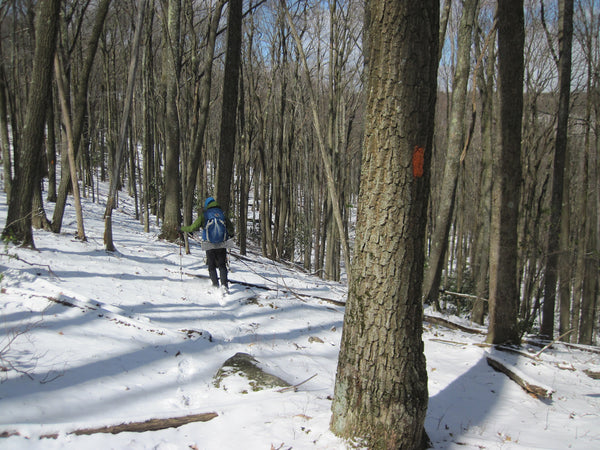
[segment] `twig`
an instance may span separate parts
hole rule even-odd
[[[317,376],[316,372],[314,375],[303,381],[295,385],[290,386],[282,388],[276,391],[281,393],[286,392],[292,390],[296,391],[298,387],[306,383],[311,380]]]
[[[537,353],[533,356],[537,360],[541,354],[546,350],[556,343],[565,336],[573,332],[574,330],[573,328],[562,335],[556,338],[556,339],[545,346]]]
[[[56,278],[61,279],[53,271],[50,267],[51,266],[43,264],[35,263],[31,263],[25,260],[18,255],[14,254],[14,255],[7,253],[6,254],[6,255],[26,264],[33,267],[34,266],[39,266],[44,267],[48,270],[49,274],[55,277]]]

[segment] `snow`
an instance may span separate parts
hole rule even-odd
[[[178,245],[159,240],[156,226],[147,234],[135,219],[130,199],[121,198],[119,208],[112,216],[116,253],[106,253],[102,242],[104,205],[83,200],[87,243],[75,240],[76,226],[73,205],[67,205],[62,234],[34,231],[36,251],[5,244],[0,252],[0,366],[0,436],[1,449],[344,449],[348,446],[328,430],[343,318],[346,286],[319,279],[252,253],[243,258],[233,249],[230,278],[270,289],[231,283],[229,296],[211,288],[199,243],[191,241],[191,254],[185,254]],[[484,336],[424,323],[424,336],[430,397],[425,427],[435,449],[600,449],[600,381],[588,377],[582,370],[600,371],[600,356],[584,346],[576,349],[556,343],[536,359],[483,347]],[[231,378],[218,389],[212,379],[223,362],[238,352],[250,353],[266,371],[294,385],[307,382],[283,393],[275,389],[253,392],[242,377]],[[219,415],[211,420],[155,431],[75,435],[76,430],[212,412]],[[487,355],[508,364],[516,374],[552,392],[552,399],[539,400],[487,364]],[[6,199],[0,196],[0,222],[6,222]],[[541,348],[525,345],[520,351],[534,356]]]

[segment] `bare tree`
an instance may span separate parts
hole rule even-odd
[[[424,290],[425,301],[438,305],[439,290],[442,271],[444,266],[450,228],[455,205],[461,155],[464,151],[465,135],[465,112],[467,101],[467,90],[470,70],[471,50],[473,39],[473,29],[479,0],[463,0],[462,5],[462,14],[459,27],[457,63],[452,86],[452,107],[449,128],[449,140],[445,158],[445,166],[441,186],[441,197],[435,215],[434,229],[431,238],[431,249],[428,268],[425,275]]]
[[[227,44],[224,79],[220,140],[217,169],[216,190],[217,199],[226,213],[230,212],[230,203],[231,183],[233,175],[233,163],[235,152],[239,82],[242,33],[242,0],[229,0]]]
[[[60,58],[58,52],[54,59],[55,77],[58,89],[59,96],[62,114],[62,121],[66,131],[67,147],[67,156],[73,191],[76,213],[78,231],[77,236],[80,240],[85,241],[87,240],[85,235],[79,185],[77,174],[75,155],[73,131],[71,120],[70,107],[67,99],[66,88],[66,82],[64,74],[63,64]]]
[[[89,81],[99,41],[111,0],[101,0],[98,6],[94,20],[94,24],[89,38],[87,51],[80,74],[80,78],[77,81],[77,89],[74,99],[72,124],[73,122],[73,148],[75,157],[77,157],[85,120],[85,115],[87,108]],[[69,187],[71,183],[71,171],[65,170],[61,174],[57,198],[52,220],[52,228],[55,233],[59,233],[62,227],[62,223]]]
[[[42,154],[44,131],[44,126],[46,122],[49,93],[52,76],[52,67],[56,45],[60,0],[40,0],[37,6],[35,50],[31,86],[29,93],[19,165],[16,169],[6,221],[6,225],[2,233],[2,239],[17,242],[25,246],[34,247],[32,228],[32,201],[33,191],[39,179],[39,167]]]
[[[117,152],[114,163],[113,172],[104,215],[105,223],[104,243],[107,251],[116,251],[112,235],[112,212],[115,206],[118,182],[121,170],[128,126],[133,99],[133,93],[134,89],[136,72],[139,58],[139,50],[142,32],[145,9],[147,8],[148,0],[142,0],[139,6],[134,37],[132,45],[125,100],[124,109],[122,114]]]
[[[559,0],[559,57],[557,63],[559,71],[559,101],[556,136],[553,167],[551,208],[546,253],[546,261],[544,293],[544,302],[541,329],[541,334],[552,339],[554,331],[554,316],[558,261],[559,263],[559,243],[564,185],[565,163],[567,156],[567,138],[571,83],[571,64],[573,25],[573,0]]]
[[[163,61],[163,67],[166,86],[166,96],[165,100],[166,106],[165,128],[166,146],[165,150],[164,189],[164,220],[161,231],[161,237],[173,242],[177,237],[181,211],[181,189],[179,165],[180,159],[180,127],[177,96],[181,66],[181,0],[168,0],[168,6],[165,20],[163,25],[165,34],[165,57]]]
[[[498,77],[500,112],[500,144],[496,162],[494,184],[493,188],[490,257],[490,308],[487,341],[494,344],[507,343],[517,344],[520,339],[517,324],[519,289],[517,281],[518,239],[517,231],[520,193],[521,167],[521,130],[523,103],[523,73],[524,21],[523,0],[508,0],[498,3],[497,11],[498,31],[498,55],[499,73]]]
[[[406,2],[376,0],[369,3],[368,44],[369,55],[367,117],[363,155],[355,249],[336,380],[331,427],[334,433],[349,439],[357,439],[371,448],[398,448],[417,449],[426,447],[427,441],[423,426],[427,407],[427,377],[422,339],[422,310],[421,295],[424,259],[424,239],[429,189],[429,166],[432,145],[438,58],[439,1]]]

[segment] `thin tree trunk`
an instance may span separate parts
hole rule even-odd
[[[68,162],[75,206],[77,225],[77,238],[84,242],[86,239],[83,221],[83,216],[77,171],[75,155],[73,131],[69,106],[66,95],[65,80],[62,64],[57,53],[54,60],[55,76],[57,84],[62,114],[62,121],[66,131],[68,159]]]
[[[441,196],[437,210],[433,234],[431,238],[431,249],[428,268],[426,272],[424,286],[425,302],[435,305],[439,309],[438,301],[441,276],[445,263],[445,256],[448,245],[448,238],[456,197],[457,185],[459,173],[459,164],[464,142],[464,125],[470,67],[472,36],[478,0],[464,0],[458,39],[458,59],[453,83],[452,98],[452,106],[449,129],[449,138],[441,189]]]
[[[87,98],[90,75],[99,41],[111,0],[101,0],[98,6],[94,23],[88,44],[87,51],[82,70],[77,92],[74,100],[73,117],[73,146],[76,158],[79,148],[83,127],[85,113],[87,106]],[[52,228],[55,233],[60,233],[68,192],[68,188],[71,182],[70,177],[70,171],[64,170],[61,175],[56,203],[53,214],[52,223]]]
[[[135,78],[139,57],[139,50],[142,32],[145,9],[147,8],[148,0],[144,0],[140,3],[136,22],[134,38],[132,45],[131,55],[123,113],[121,120],[118,149],[114,160],[113,175],[111,179],[104,217],[105,221],[104,243],[107,251],[114,252],[116,249],[114,245],[112,233],[112,214],[116,201],[117,187],[123,161],[123,156],[126,143],[128,126],[133,99],[133,95],[135,83]]]
[[[540,334],[552,339],[554,332],[554,317],[558,259],[559,251],[567,249],[560,249],[560,235],[561,213],[563,200],[564,174],[565,161],[567,157],[567,138],[571,81],[571,47],[573,28],[573,0],[559,0],[559,59],[558,63],[559,75],[559,103],[553,169],[552,193],[546,254],[546,268],[544,280],[544,301]]]
[[[307,79],[309,95],[314,128],[316,134],[318,146],[323,164],[329,194],[333,209],[333,215],[337,225],[340,235],[342,250],[346,267],[350,267],[350,250],[347,237],[344,232],[344,225],[341,213],[340,197],[333,171],[332,163],[327,153],[326,146],[321,130],[319,115],[315,92],[311,82],[310,73],[306,56],[303,49],[302,44],[284,1],[285,13],[301,59]]]
[[[476,296],[480,299],[489,297],[488,285],[489,259],[492,179],[493,117],[495,57],[494,47],[490,46],[484,77],[481,69],[479,87],[482,107],[481,122],[482,148],[482,163],[480,179],[480,192],[478,214],[478,231],[476,240],[474,257],[475,267],[474,273],[476,285]],[[473,322],[483,325],[487,306],[482,300],[477,300],[474,304],[472,314]],[[491,36],[496,36],[495,27]],[[490,37],[490,41],[495,42],[494,38]]]
[[[57,197],[56,188],[56,141],[55,124],[54,103],[52,94],[51,93],[50,103],[47,120],[47,132],[46,151],[48,166],[48,189],[47,200],[50,202],[56,202]]]
[[[9,137],[8,128],[8,87],[6,81],[4,66],[0,59],[0,146],[3,165],[3,179],[4,183],[3,188],[7,195],[7,199],[10,199],[10,193],[13,179]],[[0,42],[0,56],[2,53],[1,41]]]

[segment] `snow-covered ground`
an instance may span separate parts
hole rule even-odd
[[[326,282],[252,254],[242,258],[232,251],[230,279],[256,286],[233,283],[227,297],[212,288],[206,276],[203,252],[195,241],[188,256],[176,245],[159,240],[156,227],[147,235],[133,216],[131,205],[122,197],[119,210],[112,215],[116,254],[103,251],[103,206],[83,200],[87,243],[75,239],[76,226],[72,204],[68,205],[61,235],[35,231],[36,251],[4,245],[0,252],[0,436],[1,449],[345,449],[347,445],[328,430],[330,414],[344,308],[323,298],[344,302],[346,290],[342,284]],[[424,323],[430,398],[425,428],[436,449],[600,449],[600,380],[591,379],[583,370],[600,371],[600,355],[588,349],[574,349],[558,344],[543,352],[537,360],[478,346],[485,337]],[[242,378],[217,389],[212,379],[223,362],[238,352],[250,353],[269,372],[293,384],[301,384],[296,391],[272,389],[254,392]],[[155,431],[75,435],[77,430],[216,412],[213,419]],[[529,394],[503,374],[493,370],[487,363],[488,355],[506,363],[521,377],[552,391],[552,399],[541,400]],[[0,224],[4,226],[6,214],[5,198],[0,196]],[[522,351],[534,355],[540,347],[524,347]]]

